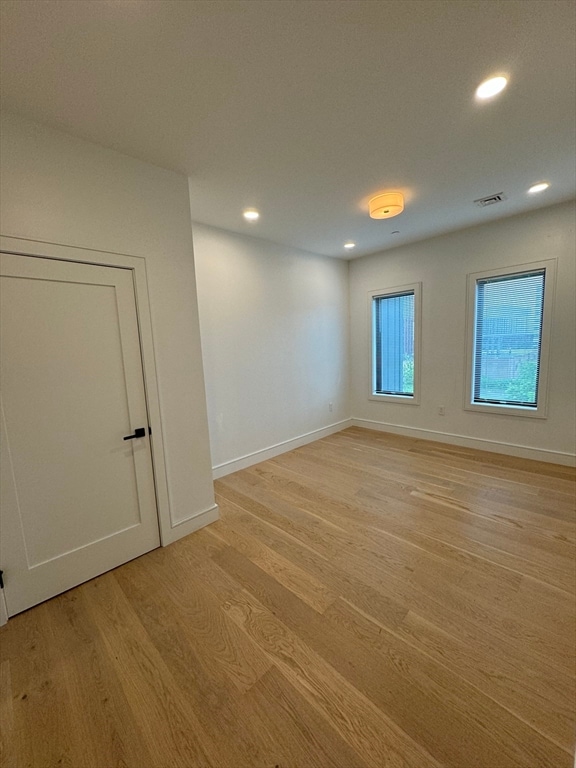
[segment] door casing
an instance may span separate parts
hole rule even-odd
[[[135,290],[136,308],[139,329],[145,392],[151,430],[151,452],[161,545],[165,546],[176,539],[171,522],[163,437],[149,302],[145,258],[127,255],[2,236],[0,240],[0,251],[38,258],[45,258],[114,267],[120,267],[132,270]],[[5,613],[0,609],[0,626]],[[4,603],[4,597],[0,592],[0,598]]]

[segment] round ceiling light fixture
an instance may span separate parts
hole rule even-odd
[[[507,78],[503,76],[496,76],[481,83],[476,90],[475,94],[477,99],[484,100],[491,98],[501,92],[506,86],[508,82]]]
[[[260,215],[258,211],[253,208],[248,208],[243,211],[243,216],[246,220],[250,222],[254,222],[258,220]]]
[[[344,248],[348,249],[352,249],[354,248],[356,244],[354,242],[350,241],[344,244]]]
[[[403,194],[396,192],[377,195],[369,201],[369,214],[371,218],[378,219],[384,219],[393,217],[400,214],[404,209],[404,203]]]

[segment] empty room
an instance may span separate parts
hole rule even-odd
[[[576,717],[576,7],[571,0],[0,0],[1,67],[0,188],[0,767],[11,768],[575,768]]]

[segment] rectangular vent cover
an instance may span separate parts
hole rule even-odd
[[[504,193],[498,193],[486,197],[475,200],[474,203],[479,207],[484,207],[498,203],[499,203],[507,199]]]

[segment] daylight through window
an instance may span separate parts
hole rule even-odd
[[[415,387],[414,369],[415,361],[415,291],[411,290],[401,293],[373,297],[373,311],[374,333],[373,344],[374,366],[373,392],[377,395],[384,395],[414,397]]]
[[[544,303],[545,269],[476,280],[473,369],[473,403],[518,406],[535,409],[538,404],[539,379]]]

